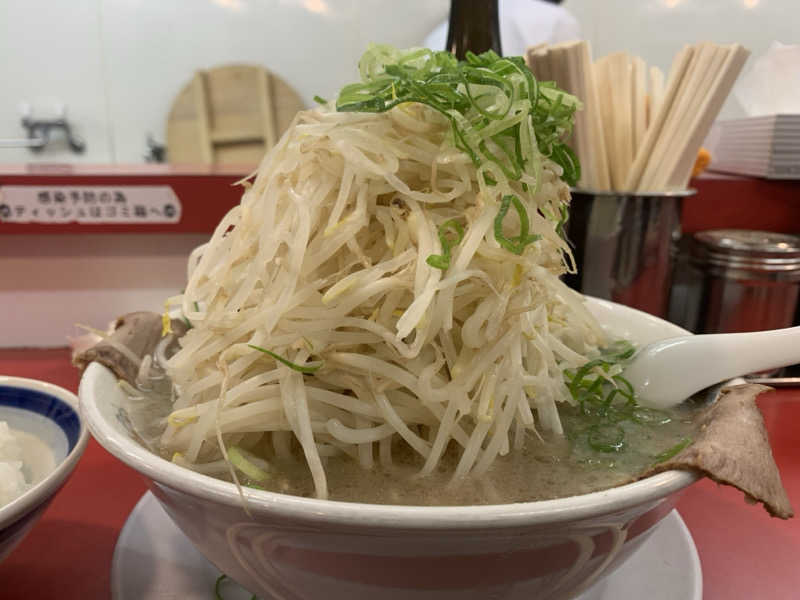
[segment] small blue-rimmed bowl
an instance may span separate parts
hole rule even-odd
[[[0,375],[0,421],[6,421],[11,429],[21,432],[24,468],[27,476],[32,478],[33,485],[18,498],[0,507],[0,562],[4,559],[31,529],[73,470],[85,448],[88,440],[88,431],[80,415],[78,399],[73,393],[54,385],[36,380]]]

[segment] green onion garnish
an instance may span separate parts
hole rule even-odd
[[[659,454],[655,458],[655,463],[663,462],[675,456],[690,444],[692,440],[688,438],[684,438],[678,443],[674,446]]]
[[[257,465],[250,458],[248,452],[237,446],[232,446],[227,449],[228,458],[233,466],[249,478],[256,481],[261,482],[269,479],[269,473]]]
[[[579,412],[589,421],[589,426],[577,434],[584,436],[589,446],[596,451],[609,453],[622,451],[625,447],[625,429],[622,424],[628,422],[640,425],[663,425],[672,421],[669,414],[660,410],[639,406],[632,385],[620,374],[611,374],[611,367],[624,363],[632,357],[635,351],[634,347],[627,341],[617,341],[603,349],[599,357],[588,362],[577,369],[565,369],[565,379],[570,393],[577,403]]]
[[[608,423],[599,423],[589,427],[587,438],[588,443],[593,449],[603,452],[617,452],[623,450],[625,443],[625,432],[621,425]]]
[[[181,316],[183,321],[184,321],[187,326],[187,329],[191,329],[193,328],[193,324],[191,322],[186,316],[182,314]],[[199,305],[197,301],[193,301],[193,305],[196,312],[199,312]]]
[[[314,97],[313,95],[313,100],[319,104],[323,105],[327,104],[328,101],[325,99],[317,95],[315,95]]]
[[[450,219],[438,227],[438,235],[442,251],[441,255],[430,254],[426,260],[427,264],[435,268],[446,270],[449,268],[451,255],[451,248],[458,245],[462,240],[464,236],[464,228],[454,219]],[[454,232],[456,237],[452,242],[447,236],[448,231]]]
[[[608,346],[602,349],[601,357],[607,362],[614,363],[621,363],[631,358],[635,352],[635,348],[628,340],[618,340],[613,342]]]
[[[214,586],[215,600],[225,600],[222,595],[221,588],[222,584],[225,580],[229,579],[226,574],[221,574],[217,579]],[[251,595],[251,600],[257,600],[257,595]]]
[[[569,217],[569,211],[568,207],[564,205],[560,207],[560,217],[556,225],[556,232],[562,239],[567,240],[566,225],[568,221]]]
[[[220,589],[223,581],[227,579],[227,575],[221,574],[217,579],[214,587],[215,595],[216,600],[224,600]]]
[[[321,361],[315,363],[309,363],[305,365],[299,365],[288,360],[269,350],[253,344],[248,344],[249,347],[266,354],[270,356],[277,361],[294,370],[306,374],[312,374],[321,368],[325,364]]]
[[[632,420],[640,424],[651,424],[660,425],[668,423],[672,421],[672,418],[664,411],[658,409],[654,409],[638,406],[631,412],[631,420]]]
[[[525,208],[517,196],[507,195],[502,198],[500,207],[494,221],[494,234],[497,241],[502,247],[511,252],[518,255],[522,254],[526,246],[542,238],[540,235],[533,234],[529,234],[529,219]],[[520,219],[520,234],[510,239],[505,236],[503,232],[503,222],[508,212],[509,208],[512,203]]]
[[[337,100],[336,109],[342,112],[383,112],[403,103],[414,102],[425,104],[445,116],[450,122],[454,145],[468,155],[477,168],[488,162],[494,163],[510,179],[519,180],[524,172],[535,179],[538,185],[543,158],[548,158],[563,167],[563,180],[573,186],[580,178],[580,165],[574,153],[563,141],[572,131],[574,114],[581,104],[575,97],[557,88],[553,82],[538,82],[520,57],[501,57],[492,51],[477,55],[468,53],[465,61],[458,61],[450,52],[425,49],[399,50],[387,45],[372,45],[358,62],[362,82],[344,86]],[[484,174],[486,182],[491,185],[494,180]]]

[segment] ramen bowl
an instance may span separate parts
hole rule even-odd
[[[435,507],[376,505],[319,500],[257,490],[245,489],[247,512],[234,484],[201,475],[160,458],[137,443],[124,413],[122,393],[112,372],[94,362],[84,372],[79,391],[83,410],[94,437],[112,454],[144,475],[157,499],[174,522],[212,563],[247,589],[265,599],[300,600],[336,598],[358,598],[404,600],[570,598],[616,569],[642,544],[674,506],[677,493],[698,479],[693,473],[672,471],[622,486],[588,494],[545,501],[483,506],[455,506]],[[591,298],[587,303],[600,322],[615,334],[640,344],[688,333],[678,327],[637,310]]]
[[[12,430],[21,433],[19,442],[22,449],[23,468],[31,486],[17,498],[0,507],[0,561],[10,554],[32,528],[74,469],[87,444],[89,433],[78,412],[78,399],[73,393],[52,384],[18,377],[0,376],[0,421],[6,421]]]

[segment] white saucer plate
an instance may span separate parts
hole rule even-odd
[[[113,600],[155,600],[214,599],[214,586],[221,573],[201,555],[161,508],[153,495],[149,491],[138,502],[120,533],[112,560],[111,585]],[[579,596],[579,600],[702,600],[702,578],[699,558],[689,531],[677,511],[672,511],[645,543],[623,566]],[[223,588],[225,600],[250,600],[251,595],[233,581],[224,581]]]

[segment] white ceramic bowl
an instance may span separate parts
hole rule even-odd
[[[374,505],[319,500],[246,489],[250,514],[245,513],[234,485],[201,475],[159,458],[136,443],[129,432],[121,405],[121,393],[112,373],[98,364],[91,364],[83,376],[79,392],[85,417],[94,436],[107,450],[148,478],[152,491],[173,520],[212,563],[248,589],[266,599],[297,600],[339,598],[418,600],[518,599],[571,597],[613,570],[644,542],[655,525],[673,508],[676,493],[696,480],[696,476],[686,472],[667,472],[642,481],[596,493],[548,501],[473,507],[418,507]],[[616,334],[640,343],[686,334],[683,329],[641,312],[605,301],[589,299],[590,309]]]
[[[6,421],[12,429],[30,434],[29,441],[23,444],[23,459],[32,473],[34,485],[19,497],[0,508],[0,562],[4,559],[31,529],[74,469],[87,444],[89,432],[79,413],[77,397],[73,393],[54,385],[40,381],[16,377],[0,376],[0,421]],[[55,467],[50,470],[54,461]]]

